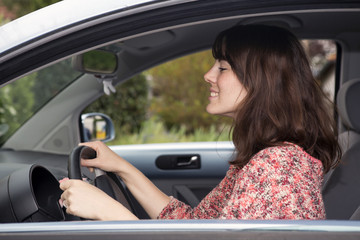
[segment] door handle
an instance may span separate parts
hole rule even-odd
[[[201,161],[200,156],[199,154],[190,154],[188,155],[162,155],[157,158],[155,162],[156,166],[160,169],[167,170],[191,169],[200,169],[201,165]]]
[[[179,158],[176,164],[177,164],[178,167],[189,166],[194,163],[196,163],[197,160],[198,162],[199,157],[196,155],[195,155],[191,157],[189,159],[190,160],[186,161],[188,158],[186,157],[187,158]],[[186,160],[184,161],[180,161],[183,159]]]

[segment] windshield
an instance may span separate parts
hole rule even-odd
[[[71,64],[71,59],[67,59],[48,67],[33,73],[15,81],[5,86],[0,89],[0,146],[19,128],[39,110],[43,106],[69,84],[81,75],[81,73],[74,70]]]

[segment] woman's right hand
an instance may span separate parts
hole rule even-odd
[[[105,171],[112,172],[119,174],[120,174],[120,170],[124,170],[125,169],[127,164],[126,160],[121,157],[114,152],[107,146],[102,142],[98,141],[94,141],[96,142],[92,142],[80,143],[79,145],[93,148],[96,152],[97,153],[97,157],[93,159],[88,160],[86,159],[81,159],[81,165],[85,167],[87,167],[92,171],[94,167],[101,169]]]
[[[94,167],[99,168],[105,171],[112,172],[120,176],[123,181],[132,194],[146,211],[152,219],[156,219],[163,208],[170,202],[170,198],[162,192],[144,175],[137,169],[123,158],[119,156],[103,143],[98,141],[94,142],[81,143],[80,145],[91,147],[97,152],[97,158],[89,160],[81,159],[81,165],[90,168]]]

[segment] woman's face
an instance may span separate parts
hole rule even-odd
[[[234,118],[237,107],[246,95],[247,92],[236,76],[228,62],[223,60],[219,61],[217,59],[213,67],[203,76],[206,82],[210,83],[210,90],[209,103],[206,109],[208,113],[217,115],[221,115],[230,117]]]

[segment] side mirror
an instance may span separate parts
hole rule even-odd
[[[72,57],[72,64],[75,69],[81,72],[94,74],[97,75],[112,75],[116,72],[118,64],[118,58],[116,53],[107,50],[97,49],[96,50],[92,50],[76,56]]]
[[[83,142],[95,141],[96,140],[106,142],[113,140],[115,137],[115,132],[113,123],[109,116],[106,115],[101,113],[87,113],[81,115],[82,137]]]

